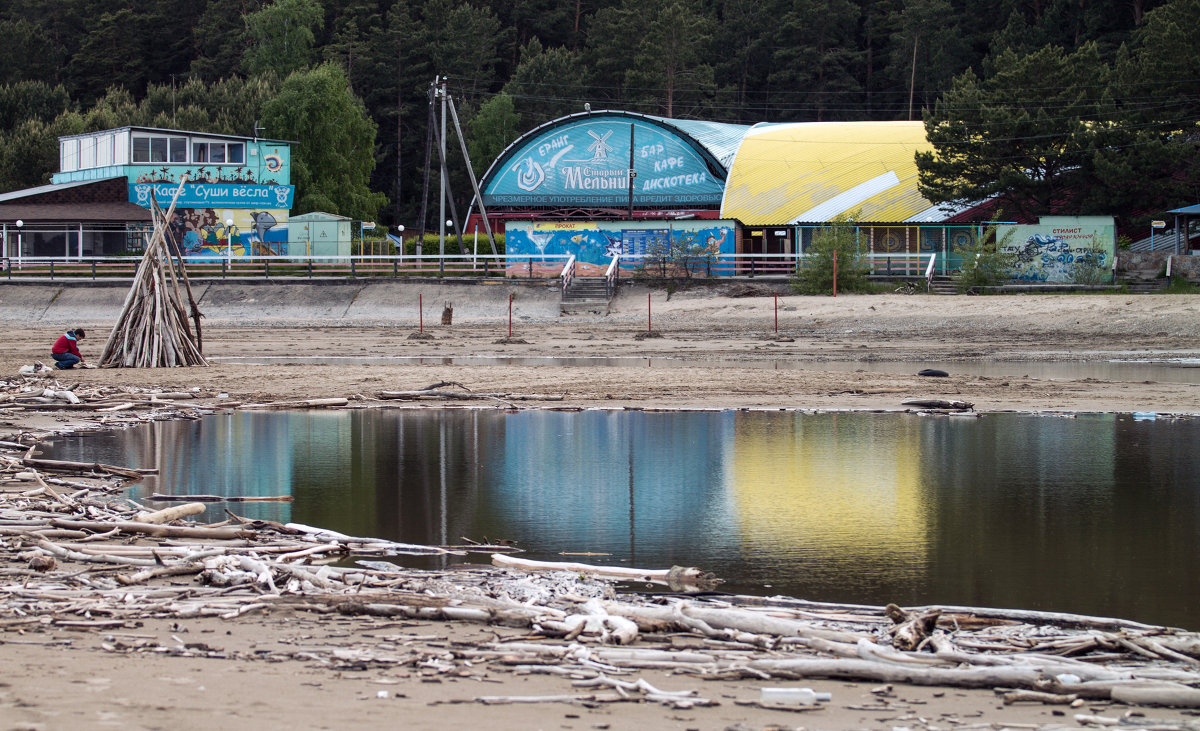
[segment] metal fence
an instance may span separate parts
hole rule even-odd
[[[513,279],[560,279],[570,261],[572,276],[661,277],[673,278],[790,277],[803,265],[805,254],[723,254],[714,256],[663,260],[643,257],[621,256],[616,269],[608,273],[609,264],[595,265],[596,273],[585,273],[572,255],[516,256],[483,254],[433,255],[382,255],[291,257],[267,256],[223,257],[184,257],[182,261],[189,278],[322,278],[475,277],[503,277]],[[6,280],[111,280],[132,279],[142,258],[137,256],[81,257],[0,257],[0,277]],[[867,254],[872,276],[912,279],[925,276],[931,260],[944,269],[945,257],[935,259],[935,254]]]

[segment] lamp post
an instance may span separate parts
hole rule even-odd
[[[404,225],[398,225],[397,229],[399,237],[399,244],[397,253],[400,262],[402,262],[405,251],[403,234],[405,229]]]
[[[18,233],[17,260],[18,268],[21,268],[22,264],[23,249],[22,232],[23,224],[24,226],[23,220],[18,219],[16,222]]]
[[[444,236],[443,238],[443,242],[440,247],[439,256],[439,273],[444,275],[444,259],[445,255],[444,242]],[[453,220],[447,219],[444,223],[445,227],[443,231],[447,228],[453,227]],[[460,248],[461,246],[461,242],[459,242]]]
[[[227,248],[227,260],[231,265],[232,257],[232,236],[233,218],[227,218],[225,222],[226,226]]]

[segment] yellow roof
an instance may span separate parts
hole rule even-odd
[[[922,122],[825,122],[757,125],[748,131],[738,150],[727,179],[720,217],[735,218],[749,225],[779,225],[785,223],[827,222],[840,214],[861,211],[858,220],[866,222],[902,222],[934,207],[918,193],[915,152],[931,150]]]

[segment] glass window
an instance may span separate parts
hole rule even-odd
[[[169,161],[173,163],[187,163],[187,142],[186,138],[180,137],[171,137],[169,140]]]
[[[207,145],[204,143],[193,143],[193,163],[204,163],[208,161],[207,152]]]
[[[150,139],[145,137],[134,137],[132,142],[133,146],[133,163],[147,163],[151,161],[150,156]]]
[[[225,145],[221,143],[209,143],[209,160],[213,163],[225,163]]]
[[[168,140],[164,137],[157,137],[150,140],[150,150],[151,162],[158,163],[167,161]]]
[[[241,164],[245,162],[244,147],[244,143],[229,143],[228,148],[228,162]]]

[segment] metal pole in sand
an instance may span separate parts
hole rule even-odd
[[[778,333],[778,295],[776,292],[774,295],[774,329],[775,333]]]
[[[508,336],[511,340],[512,334],[512,310],[513,294],[510,292],[508,300]]]
[[[648,332],[652,330],[651,307],[651,296],[648,291],[647,298],[647,314]]]
[[[419,293],[419,332],[423,333],[423,293]]]

